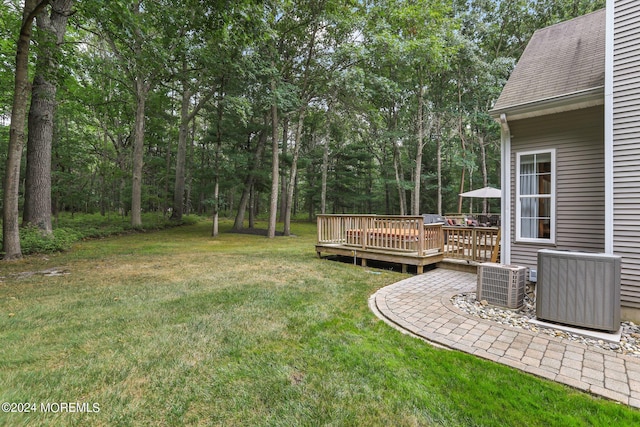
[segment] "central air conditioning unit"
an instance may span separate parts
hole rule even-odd
[[[538,282],[536,288],[536,318],[543,320],[590,329],[609,331],[617,331],[620,327],[621,257],[609,254],[544,249],[538,251]]]
[[[525,275],[526,273],[526,267],[510,265],[505,265],[493,263],[482,263],[478,265],[477,284],[477,291],[476,296],[477,300],[485,300],[490,304],[517,310],[523,306],[526,287]]]

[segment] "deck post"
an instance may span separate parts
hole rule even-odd
[[[372,224],[370,224],[370,217],[366,216],[367,217],[363,217],[361,223],[360,221],[361,228],[360,233],[361,231],[362,241],[362,249],[366,250],[366,249],[369,244],[369,235],[368,230],[372,228]]]
[[[498,231],[497,235],[496,240],[493,246],[491,258],[491,262],[495,263],[497,262],[500,250],[501,231],[501,227]]]
[[[472,259],[473,261],[477,261],[477,235],[475,227],[474,229],[473,227],[471,236],[472,238]]]

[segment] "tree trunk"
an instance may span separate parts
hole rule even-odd
[[[294,149],[291,166],[287,195],[287,200],[284,221],[284,236],[290,236],[290,227],[293,204],[293,197],[296,186],[297,165],[301,142],[302,131],[306,109],[304,106],[300,112],[294,140]]]
[[[414,180],[414,189],[413,198],[412,215],[420,215],[421,184],[421,176],[423,153],[424,145],[423,141],[424,137],[424,123],[423,114],[424,100],[423,98],[424,92],[422,76],[419,80],[418,98],[417,131],[418,136]]]
[[[320,210],[321,214],[326,214],[327,185],[329,162],[329,154],[331,131],[331,125],[332,103],[330,103],[327,110],[326,117],[326,125],[324,142],[323,149],[323,156],[321,168],[321,191]]]
[[[253,184],[249,190],[249,214],[248,229],[254,229],[255,225],[257,206],[257,199],[255,187]]]
[[[132,181],[131,216],[131,223],[132,227],[137,228],[142,227],[141,213],[142,185],[143,158],[144,146],[145,120],[145,108],[146,100],[150,87],[149,83],[145,82],[141,77],[137,77],[135,81],[136,106],[134,130],[133,162]]]
[[[403,183],[404,175],[401,164],[401,155],[399,147],[392,135],[391,140],[391,144],[393,148],[393,161],[396,184],[398,191],[398,198],[400,211],[400,215],[405,215],[407,206],[406,201],[406,194]],[[392,134],[397,129],[398,117],[397,107],[396,109],[394,105],[391,109],[392,111],[390,119]]]
[[[486,154],[484,138],[481,134],[479,137],[479,145],[481,153],[481,170],[483,183],[483,187],[489,186],[488,185],[487,167],[486,160]],[[486,197],[483,201],[483,207],[482,213],[486,215],[487,213],[487,200]]]
[[[26,0],[23,11],[22,23],[16,49],[16,61],[14,85],[14,91],[6,166],[4,183],[3,208],[3,243],[4,259],[15,259],[22,257],[19,234],[19,198],[20,168],[24,139],[24,131],[29,91],[28,70],[29,48],[32,32],[32,25],[35,18],[49,2],[47,1]]]
[[[323,153],[322,169],[321,174],[322,174],[321,181],[321,213],[326,214],[327,185],[328,176],[329,156],[330,130],[327,130],[327,134],[326,138],[324,142]]]
[[[393,144],[394,148],[394,157],[393,157],[395,177],[398,190],[399,199],[400,215],[406,215],[406,195],[402,181],[403,175],[401,172],[400,159],[400,153],[398,145],[394,142]]]
[[[185,173],[186,155],[186,151],[188,132],[189,107],[191,102],[191,92],[186,88],[187,84],[184,80],[182,83],[183,87],[180,116],[181,116],[178,135],[178,146],[176,158],[176,165],[174,191],[173,204],[171,219],[178,221],[182,219],[184,207]]]
[[[250,201],[250,190],[253,183],[253,176],[248,176],[246,180],[240,200],[237,213],[234,221],[233,230],[236,231],[242,230],[244,227],[244,219],[246,212],[248,206]]]
[[[44,9],[36,19],[36,24],[39,29],[38,54],[36,73],[32,87],[32,94],[28,125],[27,156],[25,183],[25,201],[23,215],[23,223],[36,225],[46,234],[52,234],[51,214],[52,210],[51,193],[51,155],[54,127],[57,85],[55,74],[59,66],[60,46],[63,42],[67,24],[73,1],[69,0],[53,0],[50,16]]]
[[[271,108],[272,134],[272,182],[268,225],[267,238],[275,238],[278,202],[279,178],[279,155],[278,132],[278,118],[277,105],[275,104],[276,86],[275,80],[272,80],[271,85],[272,95],[274,98]]]
[[[465,184],[465,174],[466,170],[464,166],[462,167],[460,181],[459,194],[461,194],[464,192]],[[458,214],[461,214],[462,212],[463,197],[462,196],[458,196]]]
[[[443,216],[442,205],[442,154],[441,131],[441,124],[439,116],[436,125],[437,125],[436,132],[436,146],[437,154],[436,152],[437,162],[437,211],[438,215]]]
[[[165,158],[165,178],[163,192],[163,217],[165,217],[168,213],[170,217],[173,210],[173,205],[169,206],[170,183],[171,175],[170,173],[171,169],[171,152],[172,140],[171,138],[167,138]]]
[[[196,104],[192,111],[189,110],[191,103],[193,94],[188,87],[189,82],[182,80],[182,94],[178,140],[178,148],[176,158],[176,165],[174,191],[173,206],[171,218],[173,220],[180,221],[184,213],[185,205],[185,196],[187,145],[189,137],[188,127],[204,104],[208,102],[213,96],[215,92],[212,90]],[[224,77],[222,77],[220,88],[223,94],[224,88]],[[186,72],[187,65],[183,62],[183,72]]]
[[[462,108],[462,90],[460,84],[461,79],[458,79],[458,106],[460,113],[458,120],[458,131],[461,142],[461,147],[463,162],[460,181],[459,194],[464,192],[466,164],[465,160],[466,156],[466,142],[463,123]],[[463,197],[459,195],[458,198],[458,214],[461,214],[462,212]]]
[[[389,164],[388,155],[389,153],[386,145],[383,149],[383,157],[380,165],[384,165],[383,169],[384,177],[385,201],[385,215],[392,215],[391,200],[392,185],[390,184],[391,180],[389,169],[387,166]]]
[[[258,144],[255,151],[252,165],[245,179],[245,183],[239,204],[238,211],[235,218],[233,229],[236,230],[241,230],[244,226],[244,218],[247,207],[249,203],[251,193],[257,172],[260,165],[267,138],[266,126],[263,131],[260,132],[258,139]],[[265,117],[265,126],[269,118]]]
[[[310,189],[315,189],[317,185],[317,179],[316,168],[312,166],[307,168],[306,171],[307,184]],[[309,223],[315,219],[315,205],[316,207],[315,197],[313,196],[305,198],[308,216]],[[318,147],[314,142],[314,150]]]
[[[222,122],[224,110],[223,111],[224,85],[224,79],[223,77],[220,87],[220,95],[217,104],[216,142],[215,155],[215,175],[214,192],[213,215],[213,225],[212,236],[217,236],[219,232],[219,194],[220,172],[220,159],[222,152]]]
[[[144,155],[145,121],[145,107],[148,94],[151,89],[150,78],[142,73],[142,71],[138,71],[133,80],[133,90],[136,103],[136,107],[134,123],[134,133],[132,167],[131,215],[131,224],[133,228],[142,228],[142,223],[141,217],[142,209],[142,178]],[[136,56],[136,60],[140,56],[144,39],[140,29],[134,29],[135,34],[133,46],[133,51]],[[133,10],[136,15],[140,14],[141,4],[140,0],[133,3]]]
[[[213,213],[212,232],[211,236],[216,237],[219,235],[219,210],[218,206],[219,192],[219,179],[220,178],[216,177],[214,187],[214,195],[213,193],[214,200]]]
[[[193,207],[192,205],[193,173],[193,169],[192,164],[194,156],[195,138],[197,126],[197,117],[194,117],[191,121],[192,128],[188,139],[186,165],[185,188],[185,210],[186,215],[190,215]]]
[[[281,171],[280,184],[281,188],[280,193],[280,202],[279,219],[283,222],[286,215],[287,207],[288,196],[287,187],[288,183],[287,181],[286,168],[282,166]],[[289,119],[286,115],[282,122],[282,138],[283,142],[282,147],[282,156],[286,158],[288,150],[288,135]]]
[[[52,233],[51,213],[51,152],[54,128],[55,101],[56,87],[49,79],[41,74],[36,74],[32,88],[32,100],[29,112],[27,148],[27,159],[25,177],[25,200],[23,214],[23,223],[37,226],[43,233],[48,235]]]

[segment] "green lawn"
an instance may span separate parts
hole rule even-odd
[[[503,426],[640,425],[640,412],[462,353],[438,349],[402,334],[377,319],[367,308],[367,298],[379,288],[407,277],[387,270],[377,274],[351,264],[319,260],[314,253],[315,226],[307,224],[294,225],[295,237],[268,238],[226,233],[215,239],[209,236],[210,224],[203,222],[191,226],[83,242],[69,252],[0,263],[0,402],[31,402],[37,405],[36,413],[0,413],[0,425],[272,425],[399,426],[406,425]],[[41,412],[40,403],[56,405],[70,401],[97,405],[99,413]],[[69,273],[62,276],[16,275],[21,272],[37,272],[55,266]]]

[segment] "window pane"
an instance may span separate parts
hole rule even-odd
[[[520,180],[520,194],[525,195],[533,195],[537,194],[537,184],[535,175],[521,175]]]
[[[536,155],[537,171],[539,173],[550,173],[551,171],[551,153],[542,153]]]
[[[521,238],[539,238],[548,239],[551,237],[550,228],[550,219],[546,218],[525,218],[523,217],[521,221]]]
[[[537,216],[537,198],[521,198],[521,217],[533,217]]]
[[[538,190],[537,194],[551,194],[551,174],[549,173],[550,174],[540,175],[538,178]]]
[[[521,221],[521,237],[526,238],[537,238],[536,225],[536,220],[529,218],[523,218]]]
[[[535,155],[531,154],[532,155],[524,155],[520,157],[521,172],[528,173],[533,173],[535,170],[534,166],[535,164]]]
[[[538,208],[537,212],[537,216],[542,217],[550,218],[551,214],[551,202],[550,198],[539,198],[534,200],[538,201],[537,202],[537,206]]]
[[[550,219],[539,219],[538,222],[538,238],[545,238],[547,239],[551,237],[550,228]]]

